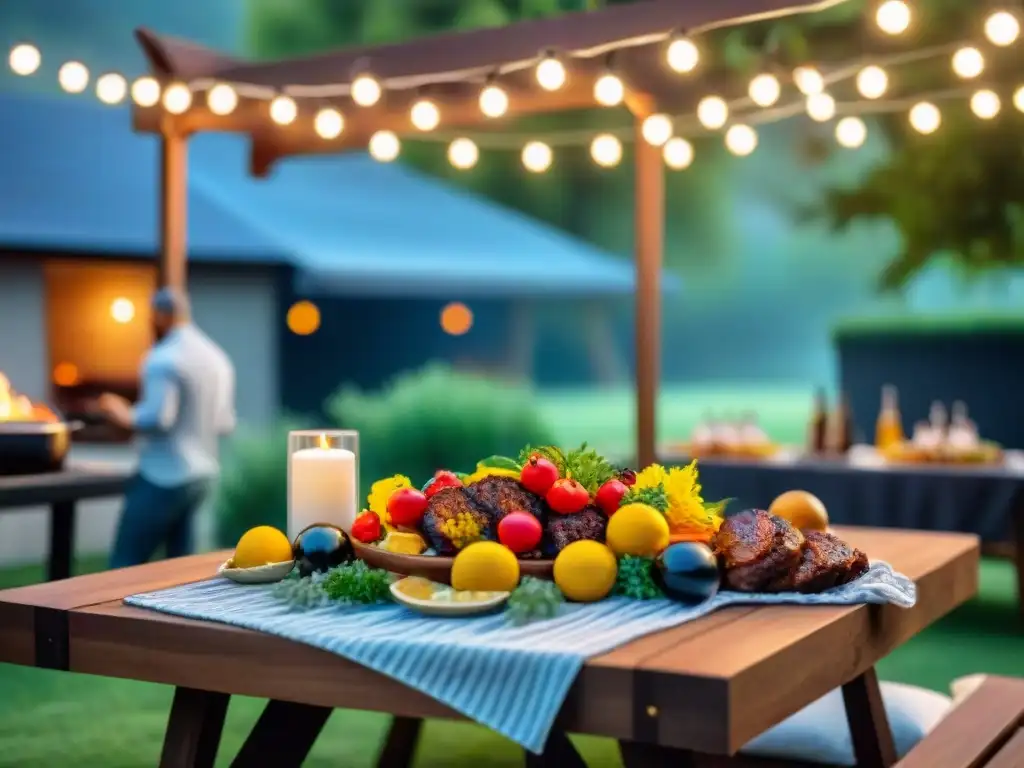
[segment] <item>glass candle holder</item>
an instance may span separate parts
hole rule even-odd
[[[308,526],[321,523],[335,525],[348,533],[358,513],[359,437],[357,430],[293,430],[288,437],[288,492],[287,531],[290,540],[294,541],[298,534]]]

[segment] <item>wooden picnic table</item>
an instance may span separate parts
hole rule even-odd
[[[0,513],[45,505],[49,507],[50,538],[47,577],[50,582],[71,577],[72,568],[77,501],[123,495],[132,471],[111,465],[88,463],[76,464],[57,472],[29,475],[0,476]]]
[[[595,734],[619,740],[627,768],[737,765],[729,759],[749,740],[841,685],[859,766],[893,766],[896,756],[874,672],[875,663],[917,633],[977,593],[979,541],[971,534],[848,528],[836,530],[841,537],[917,581],[918,603],[910,610],[888,605],[731,607],[679,627],[647,636],[587,662],[570,693],[543,756],[528,755],[527,766],[583,766],[564,733]],[[0,662],[176,685],[160,766],[177,768],[213,765],[230,694],[271,699],[233,764],[237,766],[300,766],[334,707],[388,712],[396,717],[378,766],[409,766],[423,718],[459,718],[457,713],[431,698],[367,668],[310,646],[228,625],[184,619],[124,605],[126,596],[210,578],[228,553],[217,552],[0,592]],[[755,759],[741,764],[767,766],[773,763]]]

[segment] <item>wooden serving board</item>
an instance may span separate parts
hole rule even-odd
[[[450,585],[453,557],[430,555],[411,555],[394,553],[369,545],[358,542],[353,539],[352,543],[357,557],[372,567],[407,576],[419,576],[435,582]],[[519,559],[520,575],[549,580],[553,579],[554,559]]]

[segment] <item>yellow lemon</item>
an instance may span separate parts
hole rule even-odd
[[[609,520],[606,535],[607,544],[617,556],[630,555],[649,557],[655,556],[668,546],[670,538],[670,530],[664,515],[652,506],[640,503],[632,503],[619,508]]]
[[[468,545],[457,554],[453,562],[451,573],[451,585],[457,591],[510,592],[518,585],[520,572],[518,559],[510,549],[496,542],[490,541],[479,541]]]
[[[617,560],[612,550],[604,544],[589,540],[580,540],[567,545],[557,556],[554,563],[554,582],[568,599],[578,602],[592,602],[604,599],[611,591],[617,578]]]
[[[237,568],[249,568],[293,560],[292,546],[284,533],[271,526],[259,526],[249,530],[241,537],[236,547],[232,565]]]

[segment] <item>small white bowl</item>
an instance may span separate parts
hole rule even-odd
[[[222,576],[241,584],[259,584],[276,582],[285,578],[293,569],[295,561],[291,560],[250,568],[234,568],[229,566],[229,561],[222,564],[218,569],[218,575]]]
[[[481,614],[493,611],[507,601],[510,593],[504,592],[496,593],[486,599],[469,602],[457,602],[445,600],[423,600],[410,597],[400,590],[400,580],[391,584],[390,591],[395,601],[411,609],[427,615],[442,617],[455,617]]]

